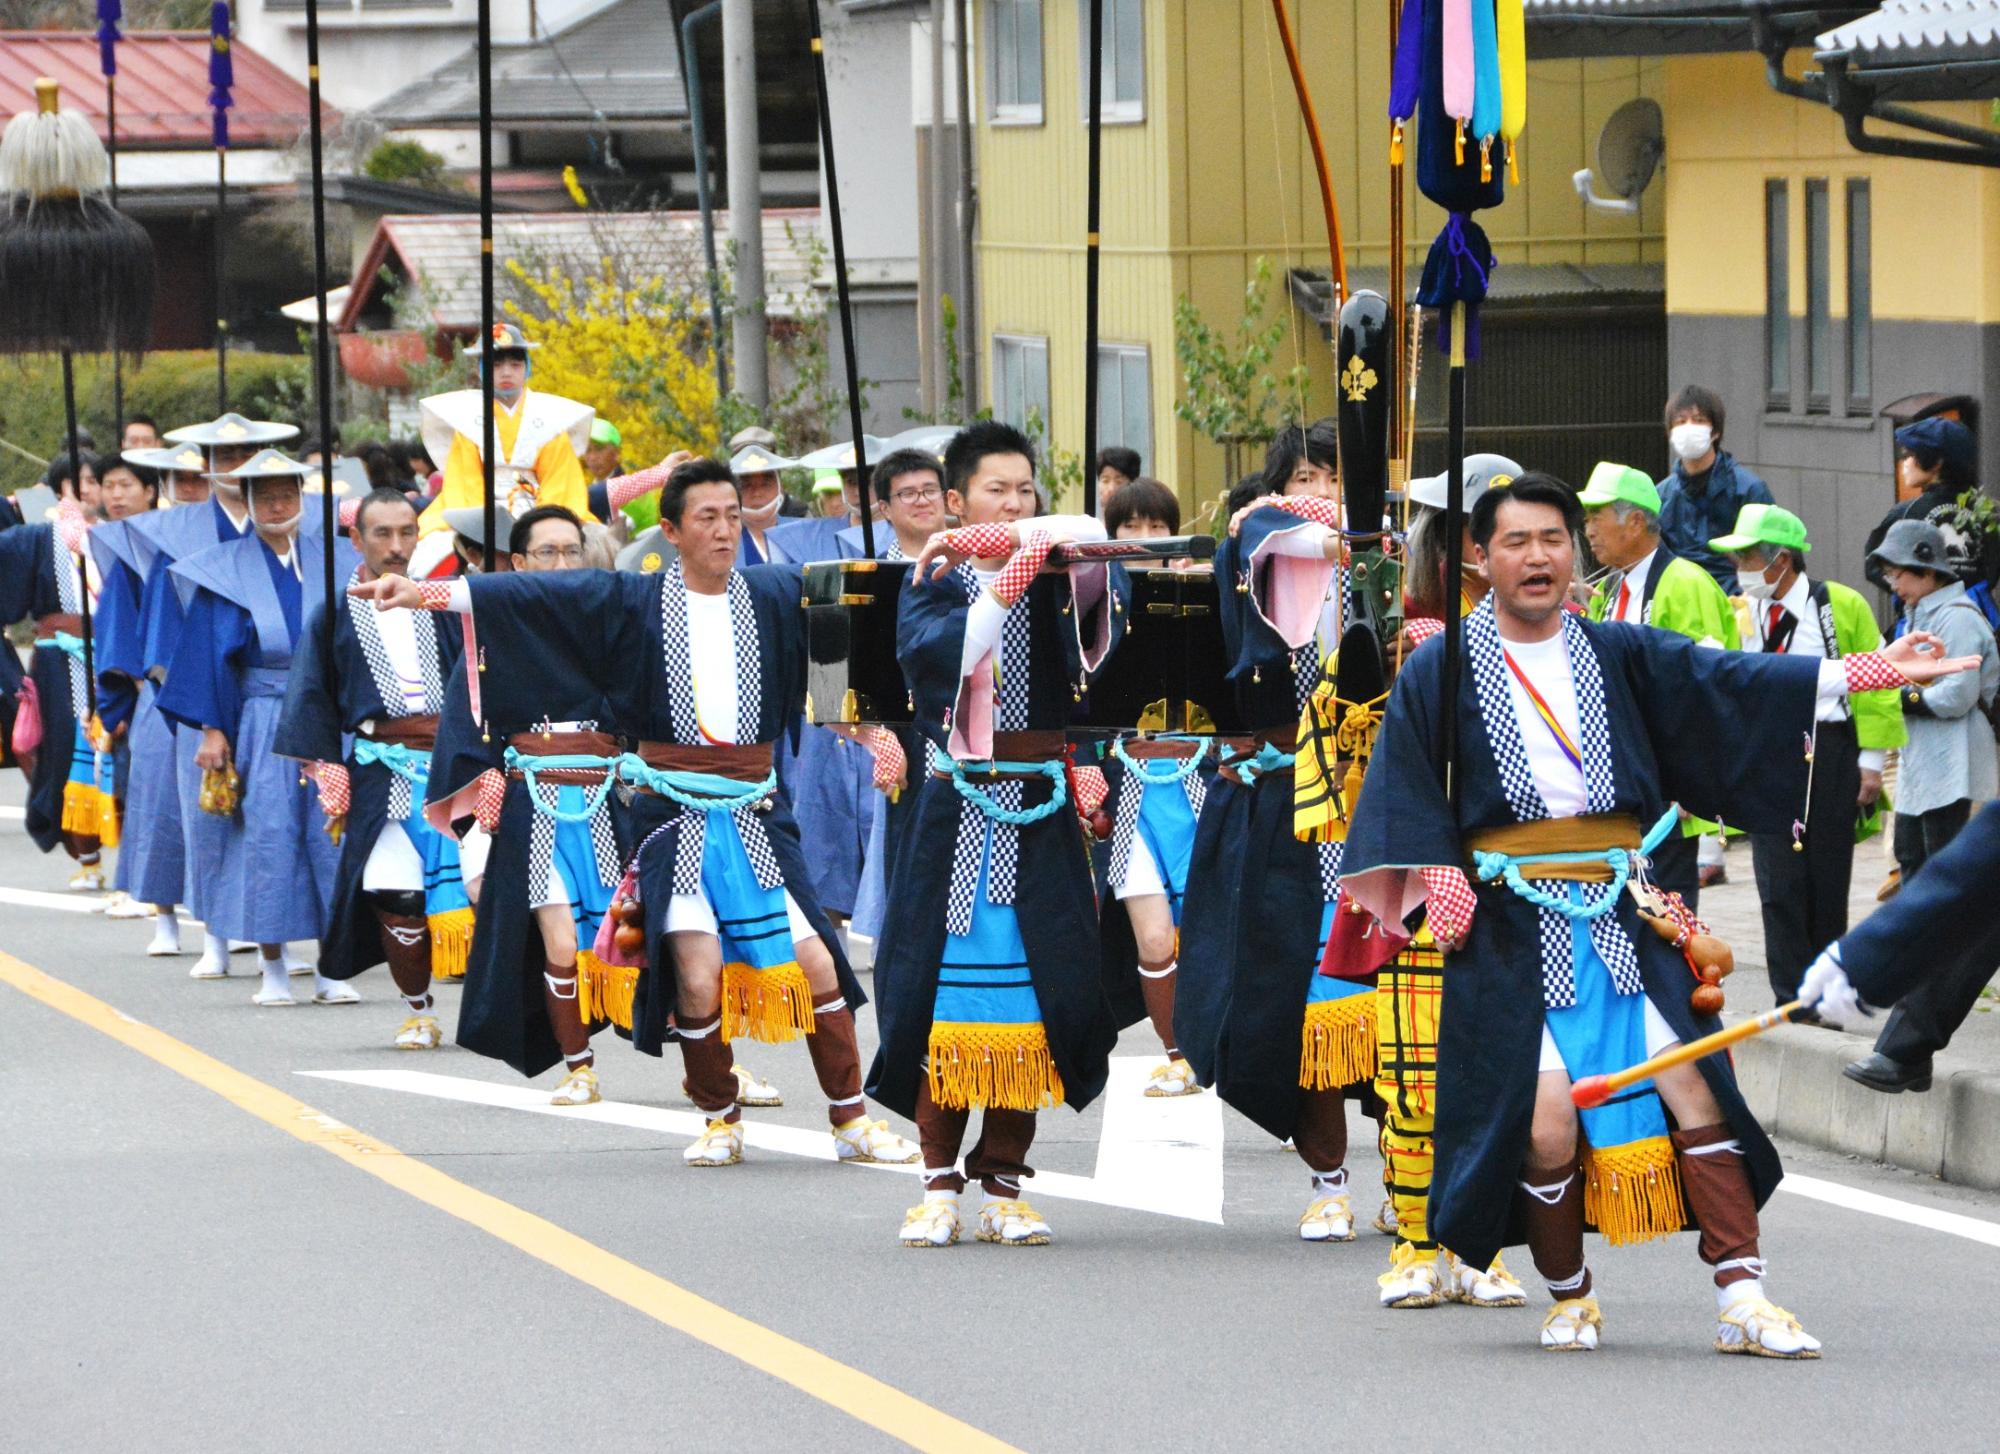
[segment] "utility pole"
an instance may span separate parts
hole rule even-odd
[[[761,170],[753,0],[723,0],[724,95],[730,240],[735,254],[733,341],[734,379],[737,393],[761,414],[769,402],[769,389],[762,233]]]
[[[945,116],[945,54],[947,23],[947,0],[930,0],[929,100],[930,124],[927,141],[928,225],[923,235],[924,271],[930,282],[919,333],[923,343],[923,408],[934,421],[945,417],[948,372],[944,356],[951,343],[943,336],[941,299],[950,291],[949,263],[954,249],[956,228],[947,163],[947,128]]]

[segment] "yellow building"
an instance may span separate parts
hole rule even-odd
[[[1664,66],[1665,164],[1656,192],[1664,204],[1669,373],[1674,386],[1698,382],[1718,392],[1728,409],[1723,446],[1768,482],[1778,502],[1805,518],[1814,544],[1813,573],[1861,585],[1865,537],[1892,504],[1893,421],[1883,411],[1909,396],[1935,393],[1989,398],[2000,385],[2000,169],[1856,151],[1840,114],[1814,95],[1787,95],[1774,89],[1745,8],[1735,23],[1713,20],[1694,33],[1680,17],[1719,9],[1709,0],[1615,0],[1609,8],[1634,18],[1606,26],[1604,0],[1529,0],[1529,52],[1614,52]],[[1763,33],[1790,89],[1817,90],[1816,36],[1860,10],[1780,1],[1779,30]],[[1924,111],[1978,132],[1991,127],[1992,102],[1963,100],[1924,106]],[[1912,142],[1920,133],[1870,121],[1866,132]]]
[[[1225,489],[1222,450],[1174,416],[1183,381],[1174,354],[1174,305],[1185,294],[1210,325],[1233,337],[1259,257],[1274,273],[1272,318],[1289,319],[1280,372],[1302,358],[1312,375],[1300,412],[1313,419],[1333,410],[1331,351],[1315,320],[1289,298],[1288,269],[1328,270],[1327,238],[1310,152],[1267,0],[1105,0],[1099,444],[1127,443],[1191,505]],[[1656,417],[1664,381],[1664,336],[1658,323],[1663,220],[1657,196],[1629,218],[1585,210],[1571,185],[1605,119],[1623,102],[1665,89],[1659,60],[1554,60],[1531,65],[1529,126],[1523,140],[1524,184],[1483,221],[1500,258],[1487,338],[1489,366],[1473,382],[1474,447],[1542,449],[1569,469],[1639,439],[1664,460]],[[972,7],[976,136],[981,402],[1018,423],[1032,406],[1044,412],[1057,448],[1082,449],[1087,130],[1083,68],[1088,0],[974,0]],[[1391,0],[1292,0],[1293,21],[1330,158],[1351,285],[1384,287],[1389,251],[1387,83]],[[1407,236],[1411,288],[1443,216],[1418,197],[1410,178]],[[1627,390],[1578,423],[1571,385],[1611,372]],[[1428,429],[1420,442],[1418,467],[1442,468],[1441,440]]]

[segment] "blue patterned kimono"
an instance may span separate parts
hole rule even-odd
[[[464,708],[462,685],[450,691],[433,774],[432,809],[478,773],[507,735],[545,719],[598,722],[598,729],[638,741],[699,745],[705,741],[695,711],[688,654],[685,588],[678,563],[655,575],[580,571],[481,576],[470,581],[476,636],[489,668],[482,676],[482,707],[494,742],[480,745]],[[798,832],[781,789],[759,804],[711,815],[649,793],[613,802],[628,855],[635,856],[648,945],[647,962],[632,985],[632,1033],[637,1049],[659,1055],[667,1038],[677,992],[664,924],[675,893],[706,892],[720,921],[734,917],[723,880],[735,879],[744,895],[768,901],[779,890],[790,894],[832,956],[849,1006],[867,1002],[815,897]],[[773,566],[733,572],[728,587],[735,640],[739,734],[769,745],[797,728],[804,698],[805,650],[801,576],[794,567]],[[480,985],[490,918],[482,905],[460,1029],[461,1044],[476,1032],[507,1044],[525,1072],[533,1075],[556,1059],[556,1044],[538,1007],[487,1012]],[[510,836],[523,834],[533,809],[524,782],[511,780],[487,875],[493,882]],[[540,1006],[539,964],[534,983],[519,992]],[[732,938],[724,922],[725,990]]]
[[[412,715],[381,637],[372,603],[357,609],[343,591],[337,601],[332,658],[325,653],[325,607],[317,606],[307,615],[272,749],[282,756],[308,762],[345,762],[350,776],[350,800],[320,961],[320,973],[330,979],[349,979],[385,961],[376,919],[361,887],[368,860],[384,830],[407,832],[425,867],[425,908],[430,927],[433,977],[452,978],[462,975],[474,920],[460,874],[456,840],[434,829],[423,817],[431,753],[368,739],[361,726]],[[424,716],[441,714],[449,675],[463,648],[456,618],[419,613],[415,638],[424,693]]]
[[[323,599],[324,541],[306,534],[293,540],[292,567],[286,567],[255,533],[190,555],[172,566],[173,581],[185,607],[183,626],[158,703],[167,718],[190,729],[217,728],[228,738],[242,786],[241,804],[213,862],[190,857],[190,877],[205,884],[201,916],[211,933],[266,944],[321,938],[327,930],[338,857],[312,787],[301,783],[298,763],[276,754],[273,744],[303,617]],[[336,577],[345,578],[355,563],[353,550],[336,541]]]
[[[875,961],[881,1043],[867,1078],[868,1095],[906,1116],[913,1116],[938,1024],[962,1025],[1003,1049],[1010,1029],[1039,1023],[1054,1084],[1022,1084],[1032,1104],[1037,1088],[1081,1111],[1103,1090],[1117,1030],[1104,996],[1098,962],[1098,921],[1090,865],[1067,789],[1055,810],[1023,824],[993,821],[944,780],[931,779],[918,794],[890,875],[896,894]],[[1079,665],[1078,631],[1068,579],[1044,574],[1011,609],[1000,643],[1002,731],[1061,731],[1070,720]],[[963,568],[939,581],[912,581],[899,606],[898,654],[915,701],[916,728],[929,751],[910,757],[912,779],[946,759],[960,695],[968,610],[982,586]],[[1052,803],[1059,791],[1054,779],[982,785],[973,769],[967,782],[1008,814],[1032,814]]]
[[[1628,894],[1584,931],[1497,883],[1476,883],[1478,904],[1467,948],[1447,956],[1437,1062],[1436,1165],[1429,1222],[1436,1239],[1475,1266],[1522,1237],[1514,1189],[1527,1156],[1545,1019],[1569,1058],[1558,1016],[1603,1014],[1613,1001],[1646,998],[1682,1042],[1712,1032],[1719,1023],[1694,1013],[1688,998],[1696,982],[1682,955],[1641,924]],[[1568,618],[1590,808],[1655,823],[1671,804],[1760,833],[1786,833],[1804,800],[1807,773],[1800,743],[1813,724],[1818,662],[1798,657],[1709,651],[1669,632]],[[1455,705],[1443,703],[1443,644],[1427,641],[1402,665],[1346,839],[1342,886],[1383,920],[1401,920],[1422,897],[1419,867],[1468,864],[1465,834],[1548,815],[1522,761],[1518,724],[1503,681],[1474,660],[1493,613],[1487,605],[1466,622],[1467,656]],[[1698,1063],[1744,1153],[1759,1206],[1782,1176],[1777,1154],[1745,1104],[1727,1057],[1711,1056]],[[1439,719],[1446,709],[1457,713],[1456,804],[1445,799]]]

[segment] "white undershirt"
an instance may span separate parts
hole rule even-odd
[[[421,714],[426,707],[425,689],[419,660],[416,634],[417,622],[415,615],[407,611],[388,611],[375,614],[382,643],[400,687],[402,711],[407,714]],[[400,704],[386,700],[383,705],[393,712]]]
[[[999,648],[1009,607],[1002,604],[990,589],[1001,573],[1000,568],[990,569],[972,566],[981,590],[969,607],[962,647],[961,680],[975,670],[982,658],[990,656],[995,685],[993,696],[994,727],[999,728],[1000,703],[999,680],[1002,667]]]
[[[1608,618],[1615,621],[1627,621],[1637,624],[1643,623],[1646,615],[1645,600],[1645,589],[1659,554],[1657,546],[1640,561],[1628,569],[1620,583],[1626,594],[1625,611],[1619,612],[1619,592],[1613,592]]]
[[[1510,670],[1507,674],[1508,689],[1533,780],[1552,818],[1581,816],[1589,811],[1587,787],[1581,768],[1570,761],[1520,682]],[[1580,721],[1573,681],[1562,634],[1544,641],[1528,643],[1501,641],[1505,651],[1542,696],[1574,744],[1581,744]]]
[[[736,644],[728,594],[706,595],[689,590],[686,595],[690,661],[698,719],[708,741],[738,744]]]

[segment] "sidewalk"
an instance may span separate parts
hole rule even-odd
[[[1735,1048],[1739,1080],[1752,1109],[1773,1134],[1874,1161],[1883,1161],[1967,1186],[2000,1191],[2000,981],[1995,984],[1936,1060],[1933,1089],[1925,1093],[1881,1094],[1844,1078],[1842,1068],[1872,1050],[1873,1033],[1857,1035],[1801,1025],[1782,1025]],[[1702,893],[1701,914],[1733,948],[1738,969],[1725,983],[1728,1000],[1724,1021],[1732,1022],[1773,1006],[1765,969],[1760,908],[1747,844],[1739,840],[1728,853],[1728,883]],[[1877,907],[1874,896],[1890,866],[1879,837],[1857,848],[1850,917],[1856,923]]]

